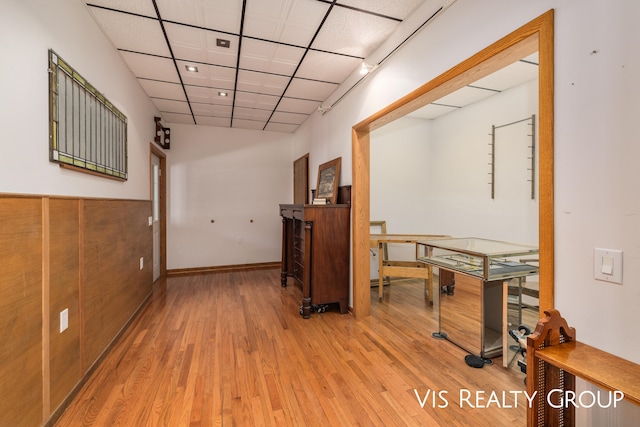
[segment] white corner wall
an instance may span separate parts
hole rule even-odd
[[[635,335],[635,325],[640,324],[640,245],[640,194],[635,187],[640,180],[640,169],[636,165],[640,152],[635,115],[640,109],[640,56],[637,51],[640,29],[636,22],[640,12],[640,2],[633,0],[618,0],[614,2],[566,0],[489,0],[477,2],[459,0],[430,24],[363,83],[325,115],[315,114],[295,133],[296,144],[309,147],[311,161],[315,164],[341,154],[347,169],[351,163],[351,128],[356,124],[526,23],[551,9],[555,8],[555,213],[555,306],[577,331],[578,340],[640,364],[640,341],[628,339]],[[624,251],[623,285],[614,285],[593,279],[593,250],[596,246]],[[350,175],[344,168],[341,183],[350,184]]]
[[[282,224],[278,208],[279,203],[293,203],[293,175],[292,134],[283,133],[171,124],[172,139],[171,148],[167,153],[168,184],[167,223],[167,269],[176,269],[271,262],[279,262],[281,257]]]
[[[70,0],[62,2],[30,0],[4,0],[0,14],[0,49],[3,59],[0,70],[0,127],[3,131],[2,162],[0,169],[0,192],[32,194],[63,195],[131,199],[149,199],[149,143],[153,135],[153,118],[157,113],[136,80],[127,69],[116,50],[107,40],[91,17],[85,5],[80,0]],[[63,169],[49,161],[48,49],[53,50],[93,85],[128,117],[128,181],[121,182]]]

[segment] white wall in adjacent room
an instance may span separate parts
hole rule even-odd
[[[219,266],[280,261],[281,255],[282,225],[278,207],[279,203],[292,203],[293,193],[293,167],[291,134],[282,133],[171,124],[172,143],[167,158],[168,180],[167,227],[167,269]]]

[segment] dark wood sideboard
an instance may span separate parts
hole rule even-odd
[[[302,290],[302,298],[301,313],[304,318],[309,318],[312,311],[322,311],[322,306],[334,303],[339,303],[341,313],[346,313],[348,309],[350,253],[350,203],[339,203],[334,205],[280,204],[280,214],[282,218],[282,260],[281,285],[286,288],[289,276]]]

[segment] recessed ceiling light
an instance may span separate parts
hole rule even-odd
[[[216,38],[216,45],[219,47],[229,48],[230,46],[230,40],[222,39],[218,38],[217,40]]]
[[[190,72],[198,72],[198,68],[196,66],[190,65],[186,65],[186,70]]]
[[[229,93],[220,91],[219,93],[218,91],[218,96],[222,97],[226,97],[229,95],[227,94]]]

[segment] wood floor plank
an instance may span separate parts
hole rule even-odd
[[[220,426],[439,426],[509,426],[525,424],[526,410],[524,375],[514,369],[503,369],[500,359],[481,369],[470,368],[463,362],[466,352],[449,342],[433,339],[431,333],[438,329],[436,312],[424,297],[423,283],[419,280],[394,281],[381,302],[375,287],[371,294],[371,317],[355,320],[351,314],[340,314],[337,306],[304,320],[299,314],[301,291],[296,286],[281,287],[279,269],[178,276],[165,279],[148,303],[93,373],[57,422],[56,426],[182,426],[197,427]],[[503,408],[493,404],[486,408],[472,407],[460,394],[465,390],[481,396],[485,406],[491,392],[501,396],[504,391],[513,407]],[[516,400],[509,392],[520,391]]]

